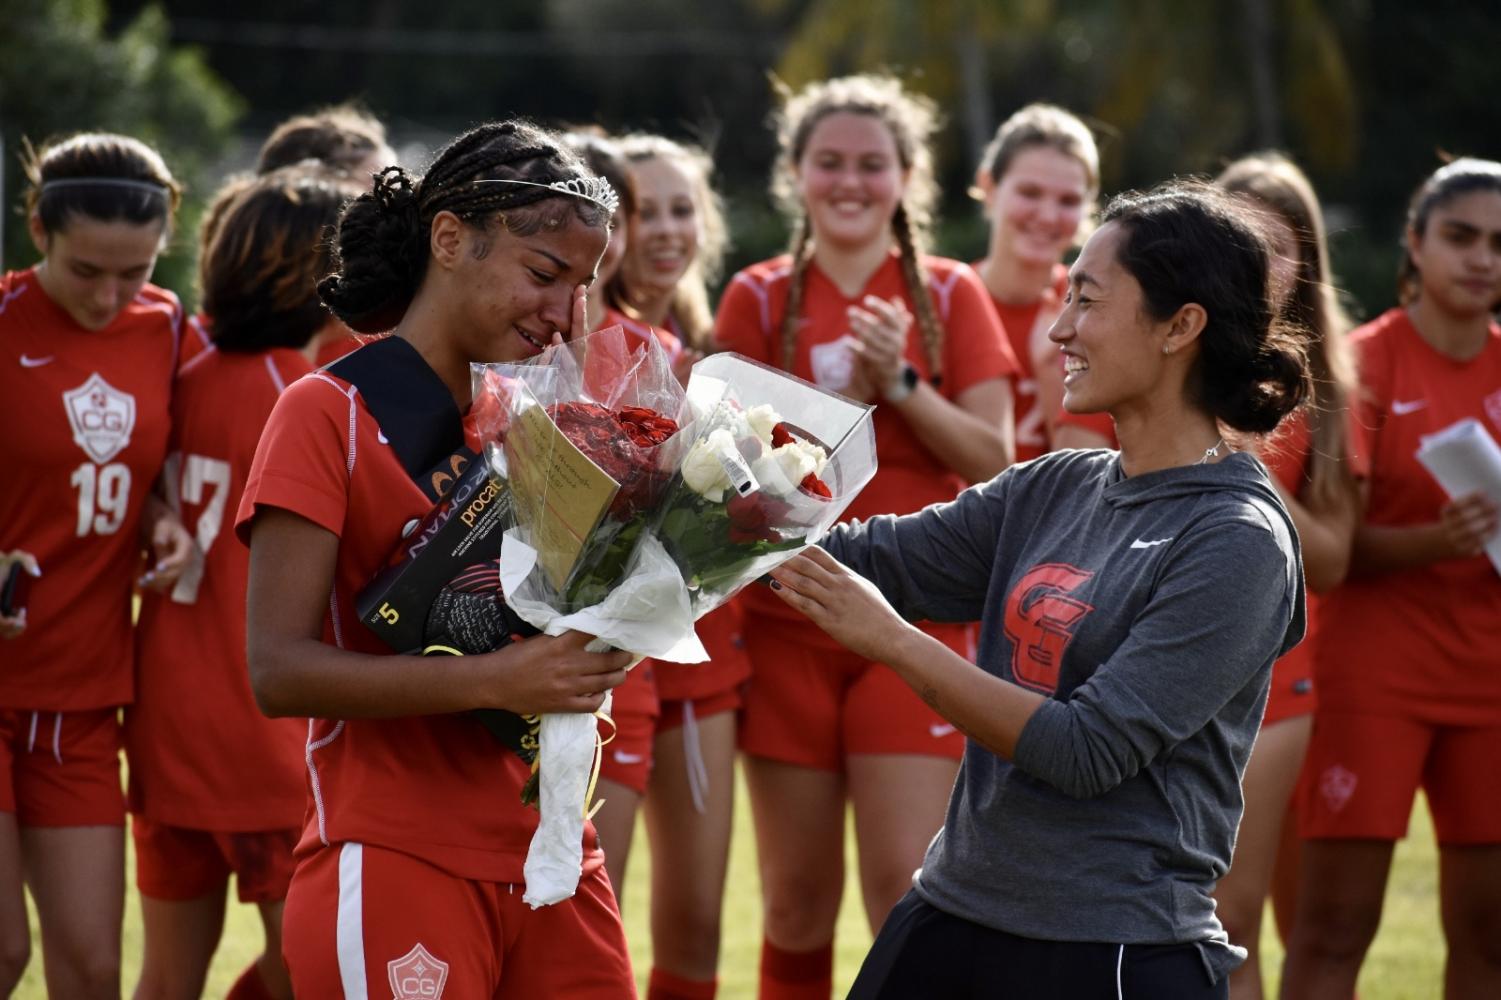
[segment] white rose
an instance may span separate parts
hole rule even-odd
[[[734,439],[727,429],[719,428],[697,443],[690,449],[681,466],[681,471],[685,484],[696,493],[713,502],[720,502],[731,484],[720,456],[723,449],[735,449]]]
[[[822,448],[798,440],[777,448],[754,463],[752,471],[767,492],[776,497],[786,496],[794,492],[807,475],[820,473],[827,459]]]
[[[773,430],[781,420],[773,408],[767,404],[762,404],[754,407],[747,411],[744,416],[753,433],[759,438],[766,447],[770,448],[772,444]]]

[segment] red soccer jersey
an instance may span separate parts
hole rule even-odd
[[[334,338],[319,345],[315,353],[313,367],[318,368],[325,367],[335,362],[354,351],[373,338],[364,337],[351,333],[347,335]]]
[[[474,720],[462,714],[388,719],[314,720],[308,733],[307,760],[312,805],[299,853],[344,840],[374,844],[416,856],[459,877],[498,882],[522,882],[524,859],[539,815],[522,804],[519,796],[531,769]],[[409,477],[353,385],[321,370],[302,379],[282,394],[266,425],[240,506],[236,529],[242,540],[249,540],[255,514],[265,505],[289,510],[340,537],[334,585],[324,629],[324,641],[350,651],[394,656],[355,616],[355,596],[386,563],[406,524],[425,515],[431,504]],[[585,825],[585,871],[602,863],[593,827]]]
[[[196,313],[186,318],[179,354],[179,371],[192,362],[205,350],[213,348],[213,342],[209,332],[207,317],[201,313]]]
[[[680,337],[670,330],[657,328],[638,320],[634,319],[615,309],[607,307],[603,319],[597,329],[605,329],[619,324],[628,335],[642,342],[655,338],[665,350],[670,360],[675,361],[682,352],[683,346]]]
[[[1057,312],[1051,308],[1044,317],[1042,308],[1050,295],[1060,303],[1067,290],[1068,270],[1061,263],[1054,268],[1052,285],[1049,294],[1030,303],[1018,305],[1003,302],[992,296],[992,300],[1020,369],[1013,382],[1016,448],[1016,458],[1019,463],[1041,456],[1049,451],[1048,430],[1045,416],[1038,407],[1038,390],[1033,361],[1032,346],[1040,317],[1050,325]]]
[[[167,446],[170,395],[182,317],[176,296],[149,284],[101,331],[84,330],[45,293],[32,270],[8,273],[0,281],[0,463],[0,552],[19,548],[35,555],[43,575],[30,588],[27,629],[19,638],[3,642],[4,669],[0,671],[0,707],[72,711],[126,704],[132,696],[131,592],[141,565],[140,523],[144,499],[160,471]]]
[[[929,292],[945,331],[941,391],[951,401],[971,387],[987,380],[1012,378],[1021,370],[998,320],[990,296],[977,275],[962,262],[932,257],[923,259],[929,275]],[[846,297],[815,264],[809,263],[804,282],[801,324],[791,371],[798,376],[837,391],[846,386],[853,361],[846,310],[871,294],[884,299],[900,298],[915,316],[916,310],[906,288],[898,254],[893,252],[854,297]],[[895,407],[877,405],[874,420],[879,467],[876,475],[849,507],[845,519],[868,518],[876,514],[913,512],[933,503],[951,500],[967,485],[924,446]],[[789,287],[791,260],[786,255],[741,270],[727,287],[716,316],[715,339],[719,347],[768,364],[781,364],[781,322]],[[774,595],[755,587],[746,590],[746,608],[783,618],[801,618]],[[925,379],[930,373],[920,331],[915,320],[908,338],[906,358]]]
[[[263,427],[281,391],[311,369],[301,352],[283,348],[255,354],[221,353],[211,345],[181,367],[174,391],[172,456],[167,465],[185,526],[194,534],[204,558],[185,573],[169,597],[153,592],[143,594],[136,636],[137,700],[125,717],[132,811],[160,824],[207,830],[238,832],[300,826],[305,813],[304,720],[264,718],[253,701],[245,662],[248,552],[225,528],[231,528]]]
[[[1321,698],[1331,707],[1414,717],[1441,725],[1497,725],[1501,708],[1501,578],[1484,554],[1403,571],[1352,578],[1323,600],[1321,640],[1317,652]],[[1492,325],[1485,347],[1471,360],[1459,361],[1439,353],[1423,340],[1403,309],[1391,310],[1350,334],[1359,361],[1363,391],[1361,414],[1370,466],[1369,497],[1365,520],[1372,525],[1399,526],[1435,522],[1449,497],[1414,457],[1422,438],[1467,417],[1477,419],[1492,435],[1501,439],[1501,328]]]

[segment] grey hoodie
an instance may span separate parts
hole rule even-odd
[[[943,911],[1011,933],[1045,940],[1152,944],[1196,942],[1215,982],[1245,956],[1228,943],[1209,894],[1228,867],[1243,806],[1240,781],[1263,714],[1272,662],[1302,639],[1305,594],[1296,532],[1260,461],[1239,453],[1213,465],[1178,467],[1126,479],[1115,451],[1066,451],[1041,457],[921,512],[841,526],[822,543],[834,556],[874,582],[904,618],[982,622],[978,666],[995,675],[1050,696],[1024,727],[1011,763],[969,743],[943,826],[914,880],[918,894]]]

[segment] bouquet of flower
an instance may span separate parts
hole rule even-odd
[[[517,521],[502,543],[500,569],[507,604],[530,625],[553,635],[573,628],[599,637],[602,644],[647,655],[667,655],[691,629],[692,616],[669,559],[640,555],[650,521],[677,466],[678,427],[685,397],[660,343],[632,341],[617,327],[574,340],[526,365],[488,365],[475,367],[475,419],[492,470],[510,483]],[[527,902],[536,907],[571,897],[579,878],[581,833],[598,758],[597,727],[593,715],[542,715],[539,727],[538,782],[541,819],[526,861]],[[676,605],[676,624],[660,625],[664,609]],[[695,659],[692,648],[679,657]]]
[[[480,366],[475,370],[477,419],[492,469],[510,483],[518,521],[502,544],[500,571],[505,601],[521,618],[550,635],[574,628],[638,654],[682,663],[707,659],[692,622],[823,534],[876,471],[871,409],[744,358],[722,354],[697,363],[684,395],[659,344],[627,343],[617,329],[584,337],[525,366]],[[571,897],[580,874],[580,836],[597,756],[596,728],[592,716],[542,716],[539,759],[541,822],[526,860],[526,900],[536,907]]]
[[[679,569],[696,619],[729,600],[736,592],[823,535],[877,471],[871,406],[857,403],[815,385],[737,355],[721,353],[697,363],[686,390],[693,424],[684,432],[692,438],[652,530]]]

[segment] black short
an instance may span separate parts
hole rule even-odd
[[[1198,947],[1193,944],[1150,945],[1044,941],[997,931],[939,911],[910,890],[890,913],[865,960],[849,995],[850,1000],[997,1000],[1046,997],[1069,1000],[1224,1000],[1228,997],[1228,979],[1213,982]]]

